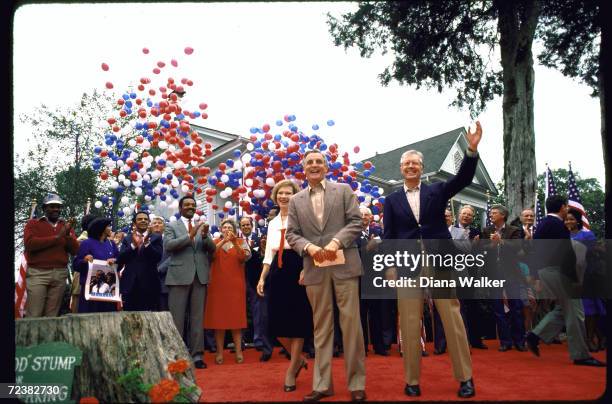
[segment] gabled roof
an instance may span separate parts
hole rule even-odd
[[[429,138],[383,153],[378,154],[362,161],[371,161],[375,168],[374,176],[388,180],[402,180],[399,164],[401,156],[405,151],[413,149],[423,153],[425,165],[424,172],[427,173],[439,171],[446,157],[459,136],[464,132],[464,128],[460,127],[451,131]]]

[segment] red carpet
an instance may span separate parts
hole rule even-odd
[[[573,365],[570,361],[566,345],[541,345],[541,357],[537,358],[529,352],[497,352],[497,341],[487,341],[488,350],[472,350],[473,370],[477,400],[591,400],[599,398],[604,393],[606,382],[606,368],[596,368]],[[299,401],[312,390],[312,368],[315,359],[309,359],[309,370],[302,371],[297,382],[297,390],[286,394],[282,389],[286,369],[289,361],[279,354],[276,348],[270,362],[262,363],[258,361],[260,353],[253,349],[246,350],[244,364],[236,364],[232,353],[225,351],[225,364],[215,365],[213,354],[206,354],[207,369],[196,371],[197,382],[203,391],[201,402],[218,402]],[[457,400],[458,383],[452,378],[452,372],[448,353],[434,357],[432,344],[426,344],[430,356],[422,358],[421,385],[422,395],[419,399],[409,398],[403,394],[404,385],[402,360],[395,345],[389,358],[371,354],[366,358],[366,391],[368,401]],[[350,394],[346,388],[343,358],[333,358],[333,371],[335,395],[322,401],[350,401]],[[598,360],[606,361],[605,351],[594,354]]]

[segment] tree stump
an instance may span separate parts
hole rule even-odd
[[[76,367],[73,386],[72,399],[78,400],[82,397],[93,396],[102,402],[141,402],[145,396],[129,393],[116,380],[127,373],[132,362],[136,360],[144,371],[142,378],[144,383],[157,384],[162,378],[171,378],[167,368],[168,363],[180,359],[185,359],[192,363],[189,353],[174,323],[170,312],[164,312],[125,312],[74,314],[52,318],[25,318],[16,320],[16,345],[24,347],[49,342],[63,341],[73,345],[83,352],[81,367]],[[196,386],[193,364],[179,381],[184,387]],[[196,393],[189,397],[193,402],[197,402],[202,391],[198,388]]]

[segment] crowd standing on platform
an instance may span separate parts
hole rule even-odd
[[[551,239],[584,245],[587,274],[597,264],[598,243],[592,232],[583,230],[580,211],[569,209],[566,198],[553,195],[546,200],[547,216],[534,228],[534,210],[527,207],[513,224],[508,223],[508,211],[503,205],[493,205],[489,212],[490,226],[474,227],[475,209],[467,204],[460,209],[457,224],[446,202],[471,182],[479,159],[477,147],[483,132],[478,124],[475,132],[467,132],[468,149],[457,175],[444,182],[422,183],[423,155],[414,149],[403,154],[399,166],[405,186],[386,197],[382,224],[374,221],[370,209],[360,205],[349,185],[327,181],[328,163],[324,154],[316,150],[306,152],[302,162],[307,183],[302,190],[294,180],[278,181],[271,194],[275,206],[262,229],[250,216],[223,220],[218,237],[213,239],[208,222],[193,220],[197,201],[190,195],[179,200],[180,218],[171,223],[142,211],[134,214],[130,233],[112,232],[110,218],[87,215],[82,219],[80,237],[75,234],[76,221],[60,219],[63,200],[56,194],[47,195],[42,204],[44,216],[29,220],[24,231],[25,255],[28,263],[26,317],[58,316],[68,282],[71,296],[70,311],[81,313],[117,311],[169,311],[179,332],[185,342],[196,368],[207,368],[204,358],[205,348],[215,353],[215,365],[223,365],[226,347],[235,353],[235,362],[244,363],[243,349],[253,347],[261,352],[260,362],[268,362],[276,345],[290,360],[282,384],[285,392],[294,392],[301,370],[308,370],[308,359],[314,357],[312,391],[303,400],[318,401],[334,394],[331,358],[344,355],[347,387],[354,401],[365,401],[365,358],[371,351],[386,358],[393,343],[399,345],[403,358],[406,396],[421,396],[419,380],[425,340],[434,339],[434,355],[444,355],[448,349],[460,398],[476,395],[470,349],[488,349],[484,339],[499,338],[499,351],[529,351],[540,357],[540,343],[554,343],[565,331],[571,360],[577,365],[605,366],[589,354],[607,348],[602,326],[606,313],[601,298],[563,298],[565,282],[578,279],[575,256],[553,256],[550,261],[537,264],[511,250],[503,240]],[[487,238],[494,247],[488,256],[509,263],[517,271],[495,295],[440,299],[426,293],[417,298],[360,299],[364,252],[374,248],[383,239],[441,239],[464,240],[469,244]],[[122,303],[87,300],[85,295],[88,267],[96,259],[118,267]],[[97,276],[91,288],[110,288],[115,280]],[[484,325],[488,313],[493,313],[495,328],[492,337]],[[538,297],[543,289],[557,296],[552,302]],[[68,267],[70,260],[73,279],[70,285]]]

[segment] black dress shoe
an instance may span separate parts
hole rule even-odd
[[[423,350],[422,353],[422,357],[428,357],[429,355],[427,351]]]
[[[470,379],[464,382],[460,382],[460,387],[458,391],[458,396],[462,398],[466,398],[473,397],[475,394],[475,389],[473,381],[473,379]]]
[[[313,390],[310,394],[306,395],[303,400],[305,402],[317,402],[324,398],[329,397],[333,395],[333,393],[329,392],[322,392]]]
[[[384,356],[388,356],[390,355],[388,351],[384,350],[376,350],[373,352],[377,355]]]
[[[194,362],[194,366],[198,369],[206,369],[207,367],[206,363],[202,360],[197,360]]]
[[[406,384],[405,387],[404,391],[407,396],[416,397],[421,396],[421,393],[419,385],[410,385]]]
[[[482,342],[478,342],[480,343],[476,343],[470,346],[475,349],[481,349],[485,350],[489,348]]]
[[[440,355],[445,353],[447,351],[439,349],[434,349],[434,355]]]
[[[512,349],[512,346],[510,345],[503,345],[498,348],[498,351],[503,352],[505,352]]]
[[[308,358],[310,359],[314,359],[315,357],[315,352],[309,352],[308,354]]]
[[[262,353],[259,360],[261,361],[259,362],[265,362],[269,361],[271,357],[271,353]]]
[[[606,367],[606,363],[600,361],[592,357],[589,357],[589,358],[577,360],[574,360],[574,364],[577,365],[587,366],[600,367]]]
[[[524,344],[522,345],[515,345],[515,349],[520,352],[526,352],[527,350],[527,349]]]
[[[526,345],[529,351],[531,351],[534,355],[539,357],[540,355],[538,344],[540,339],[537,335],[532,332],[528,332],[525,337]]]
[[[356,391],[351,391],[351,400],[354,402],[361,402],[365,401],[366,397],[365,391],[363,390],[354,390]]]

